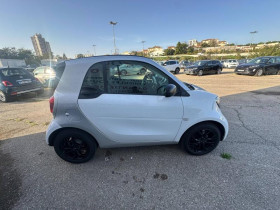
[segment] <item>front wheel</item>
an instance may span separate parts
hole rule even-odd
[[[199,124],[191,128],[184,134],[182,138],[181,143],[183,149],[190,154],[200,156],[198,155],[203,155],[208,153],[212,151],[216,148],[219,143],[221,139],[221,133],[219,129],[213,124],[209,123],[202,123],[204,124]]]
[[[258,69],[256,73],[255,72],[255,76],[262,76],[263,74],[263,70],[262,69]]]
[[[199,70],[197,74],[198,76],[202,76],[203,74],[203,70]]]
[[[221,74],[222,70],[220,68],[217,70],[217,74]]]
[[[89,161],[94,155],[97,148],[97,144],[93,138],[88,134],[82,131],[75,129],[66,129],[68,130],[63,130],[57,134],[54,140],[54,147],[55,151],[59,157],[66,161],[73,163],[83,163]]]
[[[180,70],[181,69],[177,68],[175,70],[175,74],[179,74]]]
[[[277,73],[277,75],[280,75],[280,69]]]

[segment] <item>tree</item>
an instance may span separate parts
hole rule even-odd
[[[190,54],[194,53],[194,47],[188,47],[187,49],[187,53]]]
[[[174,55],[175,54],[175,50],[170,48],[166,49],[164,51],[165,56],[166,55]]]
[[[202,48],[206,47],[210,47],[210,45],[206,43],[202,43],[201,46]]]
[[[175,49],[175,54],[186,54],[187,52],[188,45],[185,43],[178,42]]]
[[[67,57],[64,52],[62,58],[63,60],[67,60]]]

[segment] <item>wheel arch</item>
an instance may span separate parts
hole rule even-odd
[[[95,137],[93,135],[86,131],[78,128],[72,127],[62,127],[64,128],[60,128],[54,131],[49,137],[49,144],[50,146],[54,146],[54,140],[58,133],[59,133],[64,130],[78,130],[83,132],[87,134],[93,138],[99,148],[99,144]]]
[[[179,145],[180,144],[185,134],[192,128],[198,125],[208,123],[213,124],[220,130],[221,134],[221,142],[224,139],[226,131],[223,125],[219,122],[212,120],[206,120],[208,121],[203,121],[195,124],[191,126],[188,128],[187,129],[181,136],[179,141]]]

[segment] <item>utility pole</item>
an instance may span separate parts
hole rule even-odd
[[[96,56],[96,48],[95,50],[96,45],[94,44],[92,45],[94,49],[94,56]]]
[[[114,54],[117,54],[116,42],[115,41],[115,32],[114,28],[117,23],[117,22],[110,21],[110,25],[111,24],[113,28],[113,32],[114,44],[114,52],[115,50]]]
[[[147,42],[143,40],[142,42],[141,40],[141,42],[143,46],[143,55],[145,55],[144,50],[144,43]]]
[[[252,45],[254,40],[254,36],[253,35],[259,32],[257,31],[252,31],[254,32],[250,32],[251,36],[251,41],[250,48]]]

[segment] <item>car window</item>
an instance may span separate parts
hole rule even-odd
[[[163,64],[167,65],[170,65],[170,61],[168,61]]]
[[[15,76],[21,76],[29,74],[28,72],[22,69],[2,69],[0,70],[2,74],[3,75],[6,77]]]
[[[170,78],[161,71],[155,67],[149,64],[141,62],[135,61],[111,61],[106,65],[107,77],[107,89],[108,93],[113,94],[125,94],[148,95],[164,95],[164,86],[170,83]]]
[[[277,57],[276,59],[276,63],[280,63],[280,57]]]
[[[268,64],[272,64],[276,62],[275,59],[276,58],[273,58],[269,59],[270,60],[266,63]]]
[[[104,85],[103,68],[103,64],[101,63],[96,63],[98,64],[94,64],[88,71],[84,79],[81,89],[79,98],[83,99],[86,98],[94,98],[99,96],[100,95],[105,92],[104,89]]]
[[[212,65],[216,64],[216,61],[211,61],[211,64],[214,64]]]
[[[176,61],[170,61],[170,65],[172,65],[176,64]]]

